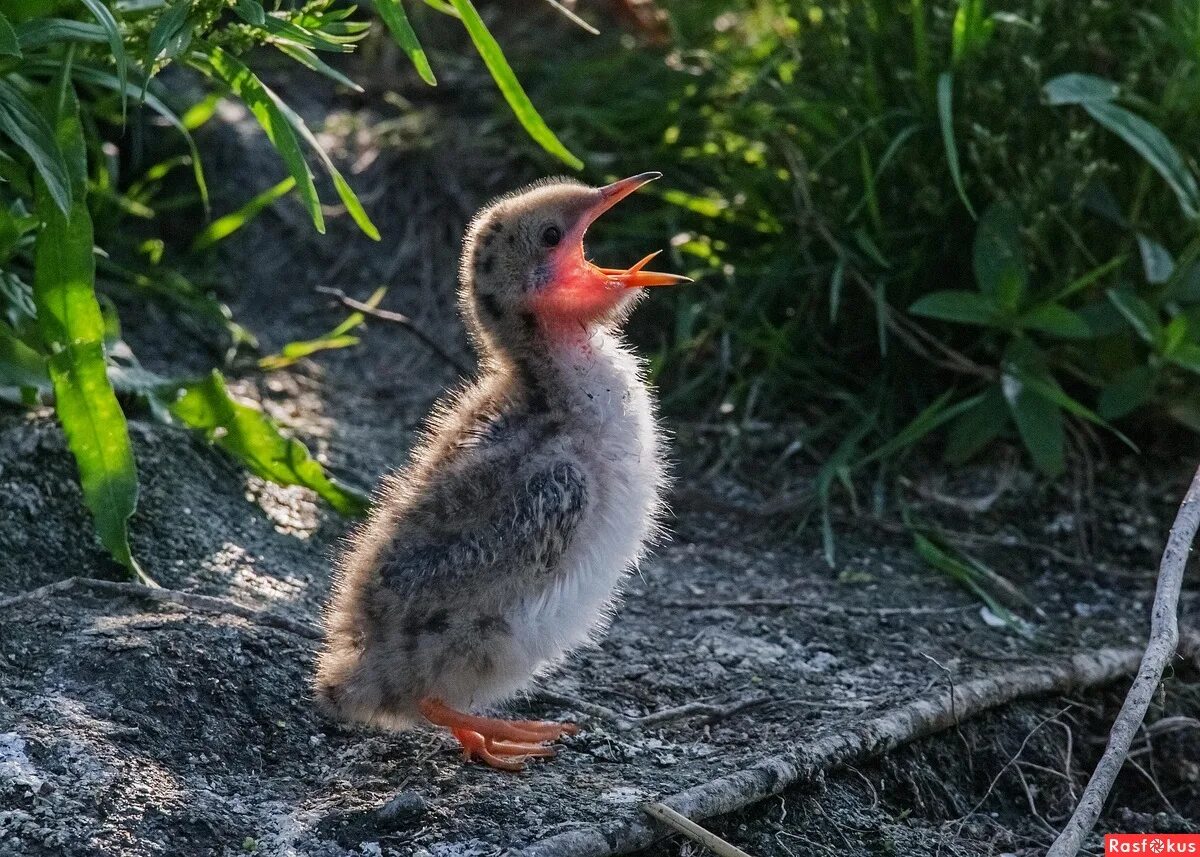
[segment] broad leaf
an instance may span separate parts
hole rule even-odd
[[[0,56],[11,56],[21,58],[21,49],[17,33],[7,18],[2,14],[0,14]]]
[[[962,464],[1002,434],[1010,422],[1007,407],[999,386],[992,386],[987,389],[973,406],[958,417],[949,430],[944,458],[952,464]]]
[[[956,290],[948,290],[931,293],[914,302],[909,308],[909,312],[916,315],[948,321],[984,326],[994,326],[999,315],[999,310],[990,296],[972,292]]]
[[[22,93],[6,80],[0,78],[0,133],[7,137],[29,157],[56,206],[64,214],[71,209],[72,201],[71,181],[65,158],[56,140],[55,133],[42,115]]]
[[[979,221],[973,245],[973,266],[978,287],[984,294],[991,295],[1001,307],[1012,311],[1020,304],[1027,287],[1028,271],[1021,238],[1018,215],[1012,206],[1004,203],[996,203],[988,207]]]
[[[37,208],[44,225],[36,240],[34,254],[34,296],[40,333],[50,356],[49,370],[55,394],[56,412],[78,466],[83,496],[104,547],[136,578],[149,583],[130,551],[127,523],[137,504],[137,476],[125,419],[107,376],[103,343],[106,328],[94,290],[95,271],[92,224],[86,203],[83,176],[77,174],[72,205],[64,215],[42,181],[38,183]],[[73,90],[64,82],[56,103],[56,136],[71,149],[83,150],[83,134]]]
[[[1127,289],[1113,289],[1108,292],[1108,298],[1135,331],[1146,343],[1157,346],[1162,334],[1162,326],[1157,312],[1139,296]]]
[[[16,387],[46,390],[50,385],[50,377],[46,358],[19,339],[8,325],[0,322],[0,387]]]
[[[254,474],[282,485],[299,485],[312,489],[342,515],[355,516],[363,513],[369,502],[367,498],[330,478],[301,442],[283,435],[271,420],[258,410],[235,400],[229,393],[221,374],[214,370],[210,376],[196,381],[164,387],[159,393],[166,399],[172,416],[191,428],[203,431],[209,440],[235,457]]]
[[[1152,367],[1143,365],[1134,367],[1119,375],[1115,379],[1102,389],[1097,404],[1098,414],[1106,419],[1119,419],[1147,403],[1153,396],[1157,373]]]
[[[1098,122],[1119,136],[1139,153],[1145,161],[1163,177],[1174,192],[1185,215],[1194,219],[1200,216],[1200,189],[1194,176],[1179,153],[1159,128],[1139,116],[1112,102],[1088,101],[1082,105]]]
[[[1111,81],[1093,75],[1080,73],[1068,73],[1054,78],[1044,85],[1043,90],[1050,105],[1056,106],[1094,102],[1111,102],[1119,95],[1119,87]]]
[[[1065,437],[1062,415],[1058,407],[1046,398],[1030,389],[1022,377],[1007,374],[1002,378],[1001,386],[1013,420],[1017,427],[1020,437],[1038,469],[1051,477],[1061,473],[1065,466]]]
[[[1138,233],[1136,237],[1143,266],[1144,275],[1147,283],[1153,285],[1158,285],[1168,282],[1174,271],[1174,261],[1169,251],[1160,244],[1142,233]]]
[[[1017,326],[1023,329],[1035,330],[1068,339],[1089,339],[1093,334],[1086,321],[1077,313],[1059,304],[1050,303],[1031,309],[1018,318]]]

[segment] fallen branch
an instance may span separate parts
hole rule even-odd
[[[953,727],[958,722],[1022,698],[1066,693],[1111,682],[1136,671],[1142,652],[1136,648],[1105,649],[1077,654],[1063,662],[1023,668],[1009,673],[967,681],[939,695],[910,702],[887,713],[862,722],[855,727],[791,746],[786,752],[770,756],[749,767],[662,799],[660,803],[693,820],[728,813],[778,793],[798,781],[810,780],[822,772],[876,757],[910,742]],[[606,857],[646,847],[662,835],[661,829],[639,817],[576,828],[514,851],[514,857]]]
[[[1200,526],[1200,469],[1198,469],[1180,506],[1163,554],[1152,612],[1150,637],[1135,678],[1110,733],[1108,744],[1071,817],[1047,853],[1047,857],[1074,857],[1082,847],[1084,840],[1092,831],[1118,775],[1126,760],[1134,737],[1141,725],[1167,665],[1179,648],[1178,606],[1184,573],[1197,530]]]
[[[278,628],[309,639],[320,639],[320,631],[311,624],[269,612],[248,607],[228,599],[122,581],[113,581],[77,576],[58,581],[20,594],[0,599],[0,609],[27,602],[42,600],[50,596],[74,589],[82,589],[107,595],[117,595],[173,604],[202,612],[223,615],[234,615],[260,625]]]
[[[442,347],[440,343],[405,314],[376,308],[349,296],[339,289],[329,287],[317,286],[316,291],[337,298],[344,306],[368,316],[404,327],[439,357],[452,366],[460,373],[468,376],[472,374],[472,368]]]

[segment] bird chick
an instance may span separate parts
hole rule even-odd
[[[645,173],[596,189],[565,179],[539,183],[489,204],[472,220],[465,237],[460,274],[460,308],[481,356],[479,378],[438,404],[406,468],[384,478],[368,522],[354,535],[340,562],[325,622],[325,644],[317,662],[316,691],[320,704],[332,715],[401,730],[425,720],[450,730],[468,755],[500,769],[520,770],[529,758],[554,755],[547,743],[576,730],[573,724],[497,719],[470,713],[511,697],[608,624],[620,584],[657,531],[665,476],[654,403],[641,377],[641,365],[617,332],[643,287],[687,282],[687,278],[644,269],[654,253],[628,269],[598,268],[585,257],[584,235],[595,218],[659,174]]]

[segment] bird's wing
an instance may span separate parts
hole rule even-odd
[[[439,514],[447,516],[436,528],[421,526],[419,533],[401,523],[381,568],[381,576],[386,586],[403,594],[434,589],[466,589],[490,577],[517,574],[537,578],[555,570],[577,531],[588,501],[588,486],[584,472],[569,460],[556,460],[539,468],[522,481],[509,480],[509,487],[499,488],[486,498],[473,491],[476,507],[460,515],[447,515],[445,509],[426,508],[412,511],[427,521]],[[430,502],[437,503],[436,496],[446,497],[445,492],[436,492]]]

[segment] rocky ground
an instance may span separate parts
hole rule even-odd
[[[818,534],[772,493],[770,481],[696,466],[711,459],[708,435],[676,420],[672,536],[635,576],[611,633],[511,708],[526,715],[579,719],[584,728],[554,761],[511,776],[463,762],[445,737],[427,729],[397,736],[324,723],[311,706],[308,685],[315,642],[305,631],[329,593],[329,561],[347,525],[305,491],[262,484],[188,432],[139,417],[131,422],[144,491],[132,527],[135,551],[161,585],[294,619],[293,630],[240,614],[73,588],[0,606],[0,855],[413,855],[443,857],[513,853],[562,832],[639,818],[641,802],[679,793],[807,740],[848,732],[865,719],[970,680],[1142,640],[1160,547],[1191,465],[1168,456],[1095,462],[1094,479],[1051,488],[996,460],[949,481],[927,472],[905,488],[913,512],[947,530],[1020,588],[1041,610],[1020,607],[1032,633],[1016,634],[952,581],[920,562],[896,516],[846,510],[833,521],[838,551],[831,567]],[[877,760],[834,772],[710,824],[754,855],[1035,852],[1053,837],[1098,752],[1119,699],[1119,688],[1023,702]],[[264,351],[329,330],[345,313],[315,287],[332,286],[359,298],[388,283],[385,307],[407,313],[460,361],[472,359],[452,306],[458,236],[475,207],[517,181],[446,128],[433,148],[395,145],[381,152],[363,144],[388,113],[371,105],[331,118],[328,135],[386,238],[377,245],[358,235],[346,217],[330,217],[330,234],[318,240],[296,206],[280,204],[226,244],[218,261],[236,317],[259,334]],[[359,344],[268,375],[247,373],[233,387],[302,437],[345,481],[366,487],[402,459],[429,405],[458,377],[455,368],[401,328],[372,321]],[[61,434],[47,414],[0,414],[0,599],[72,576],[117,577],[92,536]],[[1197,674],[1182,662],[1164,686],[1138,752],[1105,816],[1103,829],[1200,829],[1200,754]],[[241,111],[225,107],[202,139],[222,207],[276,181],[282,171]],[[170,375],[203,369],[214,357],[179,333],[169,314],[151,304],[124,308],[127,337],[148,368]],[[693,846],[672,839],[652,847],[655,854],[694,853]],[[1184,614],[1195,617],[1199,591],[1191,582]]]

